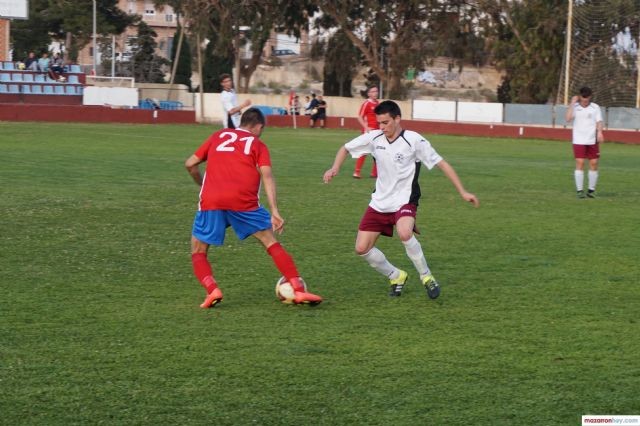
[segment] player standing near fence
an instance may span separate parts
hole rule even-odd
[[[591,101],[593,94],[592,89],[588,87],[582,87],[578,96],[573,96],[565,115],[566,122],[573,123],[572,140],[575,163],[574,178],[578,198],[585,198],[584,187],[584,171],[585,159],[588,159],[589,166],[588,177],[588,190],[585,197],[594,198],[598,176],[598,166],[600,155],[599,143],[604,142],[602,113],[600,107]]]

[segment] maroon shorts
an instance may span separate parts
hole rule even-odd
[[[592,145],[585,145],[573,144],[574,157],[577,159],[598,159],[600,155],[599,148],[599,143],[596,143]]]
[[[389,237],[393,236],[393,230],[394,226],[401,217],[408,216],[415,218],[417,213],[417,206],[412,204],[405,204],[397,211],[393,213],[385,213],[379,212],[369,206],[362,217],[358,230],[362,231],[375,232],[379,232],[383,235]],[[414,225],[414,232],[419,233],[416,227]]]

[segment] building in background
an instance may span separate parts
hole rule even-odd
[[[118,7],[127,13],[140,15],[143,21],[153,29],[157,34],[156,41],[158,45],[157,52],[158,55],[166,58],[170,57],[173,42],[173,38],[177,29],[177,18],[172,7],[168,6],[155,7],[152,0],[119,0]],[[123,61],[129,60],[132,54],[130,43],[137,35],[137,27],[129,27],[125,32],[115,37],[115,46],[116,60]],[[79,53],[78,62],[82,65],[91,65],[93,62],[93,46],[91,42]],[[98,63],[101,62],[100,50],[98,53]]]
[[[0,19],[0,61],[6,61],[11,59],[10,56],[9,38],[10,30],[10,21],[7,19]]]

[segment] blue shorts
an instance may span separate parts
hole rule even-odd
[[[196,214],[193,225],[192,234],[197,239],[210,245],[215,245],[219,246],[224,243],[226,227],[231,226],[240,240],[243,240],[257,232],[272,228],[270,213],[264,207],[260,207],[253,211],[212,210],[198,211]]]

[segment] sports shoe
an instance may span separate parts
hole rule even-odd
[[[404,285],[408,278],[408,273],[402,270],[399,270],[399,276],[395,279],[390,279],[390,286],[389,297],[397,297],[401,296],[402,290]]]
[[[585,197],[584,191],[580,190],[578,191],[577,192],[577,198],[582,199],[586,198]]]
[[[596,190],[593,190],[589,189],[587,193],[587,197],[590,198],[594,199],[596,198],[595,191]]]
[[[440,287],[438,283],[432,275],[427,275],[421,279],[429,298],[435,299],[439,296],[440,292]]]
[[[308,304],[312,306],[315,306],[319,304],[323,301],[322,297],[311,293],[295,291],[294,304]]]
[[[223,296],[221,290],[217,288],[207,295],[204,301],[200,306],[202,308],[206,309],[212,307],[216,306],[215,305],[223,300]]]
[[[354,177],[352,178],[360,179],[361,177],[360,173],[356,172],[354,172],[352,176]]]

